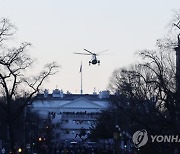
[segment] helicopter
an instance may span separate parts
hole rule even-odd
[[[75,52],[74,54],[88,55],[92,55],[92,57],[90,61],[89,60],[89,65],[93,64],[94,65],[98,64],[99,66],[100,64],[100,60],[97,59],[97,55],[98,57],[100,53],[107,51],[108,50],[101,51],[103,52],[95,53],[94,53],[86,49],[83,49],[87,52],[89,53],[81,53]]]

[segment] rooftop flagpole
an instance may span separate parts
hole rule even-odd
[[[82,83],[82,60],[81,62],[80,70],[81,76],[81,88],[80,93],[83,94]]]

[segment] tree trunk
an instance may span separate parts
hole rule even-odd
[[[11,150],[12,154],[16,154],[15,145],[15,139],[13,130],[12,125],[12,123],[8,123],[9,131],[8,129],[9,133],[10,147],[10,152]]]

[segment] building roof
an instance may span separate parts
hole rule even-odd
[[[80,98],[84,98],[91,101],[103,101],[108,100],[109,96],[99,97],[99,95],[89,94],[63,94],[63,96],[61,97],[56,97],[52,95],[54,94],[49,94],[45,96],[43,95],[45,94],[38,94],[36,98],[36,100],[70,100],[68,101],[73,100]]]
[[[109,101],[110,96],[109,91],[102,91],[98,93],[100,94],[95,93],[95,92],[92,94],[72,94],[68,92],[69,93],[63,93],[63,91],[58,89],[53,90],[52,94],[51,92],[50,94],[46,88],[44,91],[44,93],[41,93],[37,94],[36,99],[36,101],[40,100],[41,101],[52,101],[50,100],[55,101],[71,101],[79,99],[79,98],[84,99],[91,101],[96,101],[96,102],[100,101],[104,101],[105,102]]]

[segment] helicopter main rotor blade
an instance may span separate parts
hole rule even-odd
[[[85,55],[90,55],[92,54],[84,53],[80,53],[74,52],[74,54],[78,54]]]
[[[95,54],[91,52],[86,49],[83,49],[86,51],[91,54]]]
[[[107,51],[109,51],[109,49],[105,50],[102,51],[97,53],[98,55]]]

